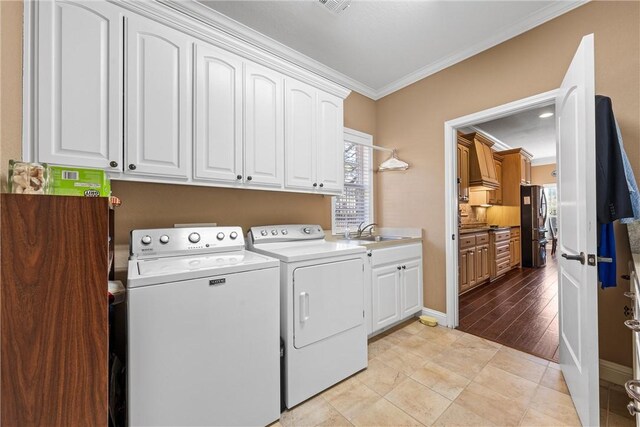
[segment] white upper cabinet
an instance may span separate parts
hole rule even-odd
[[[36,104],[37,116],[35,151],[38,161],[59,164],[121,170],[122,146],[122,25],[123,15],[120,8],[105,2],[73,2],[43,1],[38,3],[38,22],[37,79],[38,96]]]
[[[311,190],[318,185],[316,179],[316,121],[316,89],[310,86],[292,79],[287,79],[285,83],[285,155],[286,159],[285,184],[288,188],[297,188],[305,190]]]
[[[344,173],[343,100],[323,92],[311,86],[292,79],[285,79],[285,125],[286,187],[293,189],[312,190],[325,193],[340,193],[343,188]]]
[[[260,65],[246,62],[245,67],[245,109],[244,122],[245,150],[244,163],[245,180],[252,185],[261,185],[273,187],[282,187],[283,183],[284,143],[283,92],[283,75]]]
[[[317,148],[316,152],[317,162],[317,179],[319,187],[324,191],[341,193],[343,188],[344,176],[343,100],[337,97],[324,92],[318,91],[317,112],[318,110],[317,139]]]
[[[194,178],[199,179],[231,183],[243,183],[243,142],[242,127],[243,123],[242,96],[243,63],[240,57],[210,45],[199,44],[195,45],[195,135]]]
[[[126,144],[127,148],[126,172],[139,175],[155,175],[186,178],[189,159],[191,127],[191,85],[190,64],[192,39],[187,35],[145,18],[131,15],[127,20],[127,38],[126,42],[127,58],[126,76],[127,80],[126,102],[127,120]]]

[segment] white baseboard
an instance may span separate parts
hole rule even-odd
[[[424,307],[423,307],[422,311],[422,315],[425,315],[430,316],[436,319],[437,320],[439,325],[447,327],[447,321],[446,314],[439,311],[438,311]]]
[[[633,379],[633,372],[632,368],[612,362],[606,360],[600,359],[599,364],[600,378],[611,383],[616,384],[623,386],[627,380]]]

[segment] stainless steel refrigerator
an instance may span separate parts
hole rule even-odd
[[[521,211],[521,228],[522,262],[522,267],[544,267],[546,264],[546,246],[547,242],[546,238],[547,202],[542,186],[534,185],[521,186],[521,195],[520,199]]]

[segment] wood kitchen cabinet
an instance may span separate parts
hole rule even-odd
[[[339,193],[343,187],[344,173],[344,151],[343,134],[338,130],[342,129],[343,113],[342,101],[338,98],[321,92],[311,86],[292,79],[286,79],[285,87],[285,187],[289,188]]]
[[[126,162],[125,173],[133,175],[154,175],[178,178],[187,178],[187,165],[190,160],[191,142],[191,63],[192,41],[187,35],[157,22],[140,16],[130,16],[126,22],[126,46],[127,58],[126,65],[127,89],[125,93],[127,126],[126,139]]]
[[[480,233],[469,233],[460,235],[459,242],[459,256],[458,260],[459,268],[459,293],[463,293],[479,285],[486,283],[490,277],[490,270],[489,237],[488,232],[482,232]]]
[[[103,168],[109,170],[122,170],[122,153],[123,107],[122,103],[123,81],[123,14],[120,8],[108,2],[63,2],[54,0],[38,2],[38,22],[37,41],[41,48],[37,50],[37,82],[38,94],[36,127],[38,138],[34,151],[39,162],[85,167]]]
[[[457,152],[457,163],[458,185],[458,200],[462,202],[469,202],[469,172],[470,150],[470,141],[467,140],[458,135]]]
[[[500,277],[510,270],[512,266],[511,255],[513,246],[510,237],[510,229],[505,230],[499,229],[501,230],[492,230],[490,233],[490,280],[492,281]]]
[[[502,151],[498,153],[503,158],[501,167],[502,175],[502,181],[501,185],[502,193],[502,205],[520,207],[520,185],[525,184],[530,184],[531,168],[531,161],[532,155],[522,148],[517,148],[512,150]]]
[[[108,304],[107,285],[109,265],[109,209],[106,198],[93,198],[62,196],[32,196],[17,194],[2,194],[0,204],[0,250],[2,254],[0,273],[0,388],[0,423],[4,426],[108,426]]]
[[[511,264],[512,268],[517,268],[520,266],[521,258],[521,246],[520,227],[512,227],[510,235],[511,254]]]
[[[422,244],[409,244],[385,248],[371,250],[369,258],[371,274],[371,318],[368,329],[369,336],[422,311],[423,303]]]
[[[488,203],[492,205],[502,205],[502,196],[503,192],[502,188],[503,184],[502,177],[502,163],[503,157],[495,152],[493,155],[496,173],[496,178],[500,186],[495,190],[488,191]]]

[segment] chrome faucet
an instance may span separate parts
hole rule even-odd
[[[378,225],[376,224],[378,223],[372,223],[368,224],[363,227],[364,222],[363,222],[359,224],[357,232],[357,238],[362,237],[363,233],[368,229],[369,229],[369,236],[373,235],[373,227]]]

